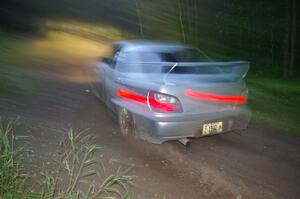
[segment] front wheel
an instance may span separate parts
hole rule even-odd
[[[135,134],[135,127],[133,117],[132,115],[127,109],[123,108],[119,108],[118,111],[118,121],[121,133],[124,136],[134,136]]]

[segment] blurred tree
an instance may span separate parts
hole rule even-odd
[[[0,2],[0,28],[3,30],[15,30],[25,32],[31,32],[35,30],[36,30],[35,22],[37,14],[37,10],[35,8],[31,3],[26,1],[12,0],[4,0]]]
[[[183,44],[184,43],[186,43],[185,30],[185,29],[183,21],[182,12],[182,8],[180,0],[177,0],[178,5],[178,9],[179,17],[181,31]]]
[[[142,38],[144,38],[143,27],[141,12],[141,8],[139,4],[138,0],[135,0],[136,9],[138,20],[139,25],[140,29],[140,34]]]
[[[286,26],[285,53],[285,58],[283,72],[284,70],[284,76],[285,78],[290,77],[294,75],[295,48],[296,40],[296,14],[297,16],[296,9],[296,0],[287,0],[286,11]]]

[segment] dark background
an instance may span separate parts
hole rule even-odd
[[[162,39],[179,41],[194,45],[205,51],[214,59],[242,59],[251,61],[254,72],[288,78],[296,78],[299,73],[299,55],[299,39],[296,34],[299,30],[296,1],[290,0],[266,0],[262,1],[256,0],[155,0],[91,0],[87,1],[79,0],[55,0],[49,1],[29,0],[25,1],[15,0],[1,1],[0,14],[0,26],[2,30],[26,33],[37,33],[43,28],[36,25],[37,21],[43,19],[69,19],[98,24],[109,24],[119,28],[124,32],[124,39],[128,32],[146,39]]]

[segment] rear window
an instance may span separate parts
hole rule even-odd
[[[206,62],[210,61],[208,57],[203,53],[197,49],[189,48],[182,48],[182,49],[157,52],[147,51],[137,51],[123,52],[119,55],[118,62],[119,63],[117,69],[122,72],[148,73],[166,73],[170,71],[174,63],[193,62]],[[204,73],[203,68],[195,66],[187,67],[177,66],[170,72],[173,73],[195,74]],[[171,61],[173,63],[167,63]],[[208,72],[207,68],[205,71]],[[208,73],[213,73],[211,71]]]
[[[125,62],[205,62],[209,61],[209,58],[202,52],[196,49],[192,48],[180,48],[182,49],[171,50],[159,51],[155,52],[151,51],[135,51],[123,52],[120,58],[120,61]]]
[[[160,54],[162,61],[171,62],[205,62],[210,61],[208,57],[202,52],[196,49],[190,48],[185,48],[177,51],[167,52],[161,52]]]
[[[174,65],[175,64],[167,63],[135,63],[131,62],[133,63],[125,63],[118,67],[117,70],[121,72],[136,73],[161,73],[182,74],[217,74],[222,72],[221,68],[220,67],[212,66],[196,66],[198,65],[192,66],[186,66],[182,65],[173,67]]]

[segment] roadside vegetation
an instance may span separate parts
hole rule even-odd
[[[14,136],[14,121],[2,119],[0,121],[0,199],[7,199],[59,199],[107,199],[128,198],[128,186],[133,183],[134,177],[128,174],[131,168],[123,169],[119,169],[113,173],[109,174],[105,172],[105,165],[98,158],[102,148],[92,143],[93,137],[82,133],[76,133],[70,129],[66,138],[61,142],[57,151],[54,168],[46,168],[45,170],[35,171],[30,170],[22,157],[28,153],[35,153],[27,149],[29,147],[22,144],[22,137]],[[33,171],[38,178],[31,178]],[[91,179],[95,179],[93,182]]]
[[[2,32],[0,30],[0,44],[1,42],[0,49],[0,96],[15,94],[16,91],[29,91],[32,87],[32,82],[29,77],[32,72],[30,69],[32,69],[32,65],[34,64],[34,60],[30,60],[34,49],[30,48],[30,38],[19,35],[10,36],[8,33]]]
[[[300,136],[300,131],[299,114],[300,110],[299,106],[300,102],[300,80],[288,80],[277,78],[265,76],[256,76],[250,74],[246,79],[248,84],[249,90],[249,104],[253,111],[252,121],[261,125],[266,125],[272,128],[280,130],[285,133],[287,133],[295,135]]]

